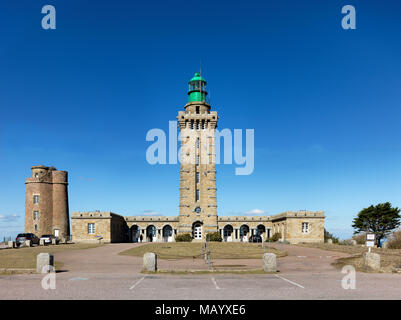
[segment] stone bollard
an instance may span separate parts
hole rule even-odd
[[[36,269],[37,273],[43,273],[54,272],[54,258],[53,254],[47,253],[41,253],[37,255],[37,264]]]
[[[56,245],[57,243],[57,239],[52,238],[52,245]]]
[[[352,246],[356,246],[357,245],[357,241],[353,239],[352,240],[351,238],[350,243]]]
[[[275,272],[277,271],[277,267],[276,256],[274,253],[264,253],[263,258],[263,268],[264,272]]]
[[[334,243],[333,242],[333,240],[331,239],[327,239],[327,243],[330,244]]]
[[[25,240],[25,246],[27,247],[31,247],[31,240]]]
[[[386,241],[387,242],[383,242],[382,247],[384,249],[388,249],[389,245],[390,244]]]
[[[151,252],[148,252],[144,254],[143,259],[143,269],[146,271],[156,272],[157,270],[157,256],[156,254]]]
[[[39,244],[40,246],[44,246],[45,244],[45,240],[44,239],[40,239],[40,243]]]
[[[374,271],[378,271],[380,270],[381,262],[380,255],[376,253],[370,252],[366,252],[363,256],[363,264],[366,269]]]
[[[14,246],[15,248],[14,241],[8,241],[8,248],[14,248]]]

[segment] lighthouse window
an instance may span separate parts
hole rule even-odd
[[[199,190],[196,190],[196,201],[199,201]]]
[[[33,199],[33,203],[36,204],[40,203],[39,202],[39,195],[34,195]]]
[[[199,182],[200,175],[199,172],[196,172],[196,183],[200,183]]]
[[[34,220],[37,220],[38,219],[39,211],[35,211],[33,212]]]
[[[199,111],[200,107],[198,106],[196,106],[196,114],[199,114],[200,109]]]

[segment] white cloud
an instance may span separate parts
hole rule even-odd
[[[259,215],[266,214],[266,211],[259,209],[255,209],[245,212],[246,215]]]
[[[142,214],[150,216],[154,216],[161,215],[159,212],[152,210],[148,209],[150,210],[144,210],[143,209]]]
[[[12,214],[6,215],[0,214],[0,222],[5,222],[16,221],[20,216],[17,214]]]

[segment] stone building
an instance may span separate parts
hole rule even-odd
[[[32,177],[26,179],[25,218],[25,233],[33,233],[39,236],[46,234],[52,234],[59,238],[65,238],[70,236],[68,196],[68,173],[65,171],[60,171],[53,167],[48,167],[41,165],[32,167]]]
[[[280,233],[282,241],[286,240],[291,243],[306,242],[324,242],[324,213],[320,211],[316,212],[305,211],[287,212],[271,216],[224,216],[218,217],[217,212],[215,155],[215,140],[214,130],[217,126],[218,118],[217,112],[211,110],[211,106],[206,101],[206,80],[198,73],[189,81],[188,102],[184,107],[184,111],[179,111],[177,118],[181,136],[181,152],[179,214],[171,217],[161,216],[132,216],[126,217],[110,212],[73,212],[72,217],[72,233],[74,242],[91,242],[95,241],[110,242],[139,242],[173,242],[177,234],[190,233],[195,241],[204,241],[207,233],[219,232],[225,241],[246,242],[253,235],[259,234],[265,239],[276,233]]]

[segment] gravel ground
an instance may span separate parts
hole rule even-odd
[[[341,283],[345,274],[330,265],[336,258],[348,256],[344,253],[286,245],[275,245],[278,249],[287,251],[288,256],[278,259],[278,268],[280,272],[276,274],[256,275],[208,274],[202,275],[164,275],[160,274],[150,275],[141,274],[142,262],[141,257],[120,256],[118,253],[138,244],[113,244],[92,249],[58,252],[56,259],[63,262],[63,269],[56,274],[56,290],[44,290],[41,286],[43,275],[0,275],[0,296],[4,299],[175,299],[179,300],[194,299],[352,299],[401,299],[401,274],[376,274],[356,273],[356,289],[343,289]],[[178,262],[160,260],[160,266],[174,266]],[[192,262],[181,261],[181,266]],[[249,263],[259,264],[258,259]],[[238,265],[238,258],[234,261]]]

